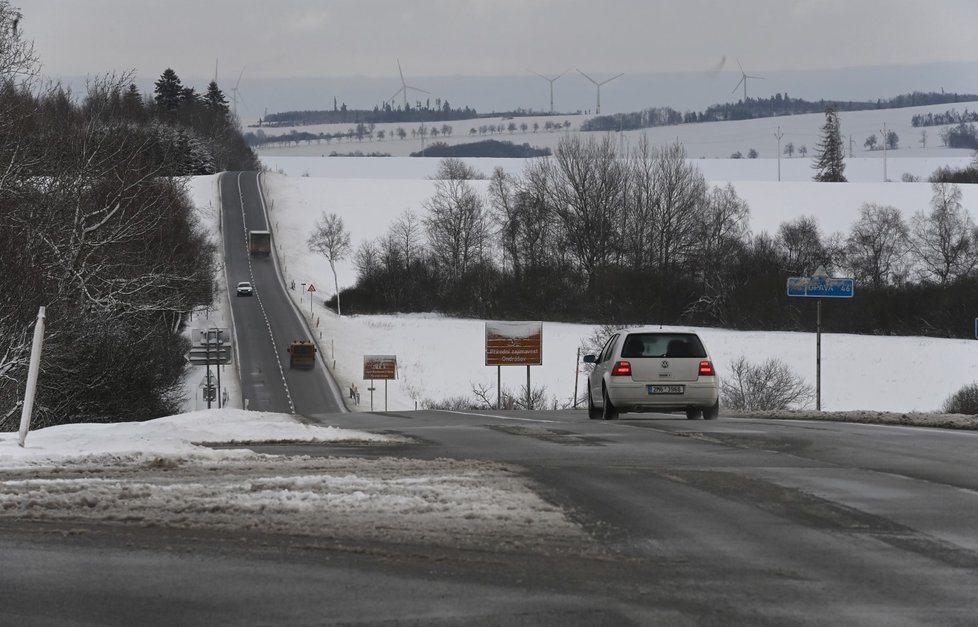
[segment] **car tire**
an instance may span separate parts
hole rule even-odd
[[[703,418],[706,420],[713,420],[717,419],[719,412],[719,399],[713,406],[703,409]]]
[[[619,411],[612,403],[608,395],[606,387],[602,389],[603,398],[602,417],[605,420],[616,420],[619,416]]]
[[[588,415],[589,419],[593,420],[602,418],[602,411],[594,405],[590,389],[589,387],[588,392],[587,402],[588,406]]]
[[[703,411],[701,408],[689,407],[686,410],[686,417],[690,420],[694,420],[699,418],[703,415]]]

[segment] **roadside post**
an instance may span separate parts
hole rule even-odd
[[[192,345],[186,360],[192,365],[205,366],[206,372],[204,390],[204,398],[207,403],[207,408],[211,410],[211,402],[217,401],[219,409],[222,405],[221,366],[231,363],[232,347],[230,328],[212,328],[195,328],[192,332]],[[212,381],[211,366],[216,366],[216,389]]]
[[[812,277],[792,277],[787,280],[787,296],[792,297],[816,298],[816,410],[821,412],[821,307],[823,298],[852,298],[854,294],[854,278],[830,278],[823,267],[819,267]],[[978,320],[976,320],[976,333],[978,333]]]
[[[527,382],[526,386],[527,408],[532,410],[531,365],[542,365],[543,322],[510,322],[492,321],[485,323],[485,365],[497,367],[497,411],[501,405],[501,366],[526,365]]]
[[[317,291],[314,284],[310,283],[307,289],[309,293],[310,303],[310,314],[313,315],[313,293]]]
[[[23,404],[21,410],[21,419],[18,434],[18,445],[23,449],[29,429],[35,397],[43,342],[46,314],[46,306],[40,306],[34,331],[28,372],[28,376]]]
[[[384,394],[384,411],[388,410],[388,392],[387,381],[397,378],[397,364],[396,355],[364,355],[363,374],[363,379],[371,381],[369,387],[371,402],[371,412],[374,408],[373,403],[374,380],[384,380],[385,385]]]

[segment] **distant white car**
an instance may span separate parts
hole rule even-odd
[[[238,282],[236,289],[236,296],[253,296],[253,288],[250,282]]]
[[[618,331],[608,340],[599,355],[585,355],[583,362],[594,364],[588,382],[588,412],[591,419],[616,419],[621,412],[661,412],[684,411],[689,419],[701,417],[709,420],[716,419],[719,412],[719,384],[712,360],[698,335],[694,333],[665,331],[653,328],[640,328]]]

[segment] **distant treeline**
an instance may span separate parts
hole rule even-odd
[[[971,112],[966,109],[961,113],[954,109],[941,113],[916,114],[912,118],[912,127],[923,127],[978,122],[978,112]]]
[[[424,151],[414,152],[409,155],[413,157],[454,157],[458,158],[469,157],[496,158],[527,158],[547,156],[551,155],[551,149],[533,147],[526,143],[518,145],[508,141],[488,140],[454,145],[449,145],[444,142],[437,142],[430,145]]]
[[[444,159],[435,177],[433,196],[393,221],[387,234],[362,244],[353,257],[358,283],[342,293],[343,313],[438,312],[472,318],[607,323],[661,323],[741,329],[798,331],[814,329],[815,306],[810,300],[786,297],[787,278],[811,276],[821,267],[833,276],[855,278],[856,298],[830,304],[823,312],[823,328],[832,332],[969,337],[978,299],[978,230],[964,206],[961,189],[949,183],[933,183],[931,202],[907,217],[894,206],[864,203],[847,232],[822,233],[814,216],[783,223],[773,233],[752,231],[749,208],[731,185],[711,186],[678,143],[655,147],[642,142],[632,160],[622,161],[611,136],[588,140],[575,136],[560,140],[551,159],[527,161],[522,174],[509,174],[498,168],[481,184],[470,181],[487,178],[459,159]]]
[[[689,111],[682,113],[670,108],[656,108],[638,112],[595,117],[583,123],[581,129],[585,131],[603,131],[626,130],[691,123],[740,120],[822,112],[829,108],[839,111],[877,110],[963,102],[978,101],[978,95],[970,94],[914,92],[888,99],[879,99],[875,101],[849,101],[827,100],[809,101],[798,98],[792,98],[786,93],[767,98],[750,98],[736,102],[714,105],[701,112]]]
[[[325,124],[370,124],[445,121],[477,118],[479,113],[469,107],[453,108],[447,100],[436,99],[433,107],[430,100],[412,107],[409,103],[402,106],[394,107],[388,102],[382,107],[376,106],[371,110],[350,109],[344,104],[338,106],[334,103],[333,110],[315,110],[293,111],[268,114],[260,121],[259,126],[266,127],[280,127]]]

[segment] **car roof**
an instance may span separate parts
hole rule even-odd
[[[648,327],[637,327],[621,329],[616,333],[629,334],[635,333],[658,334],[682,334],[699,335],[695,331],[688,329],[668,329],[655,326],[650,326]]]

